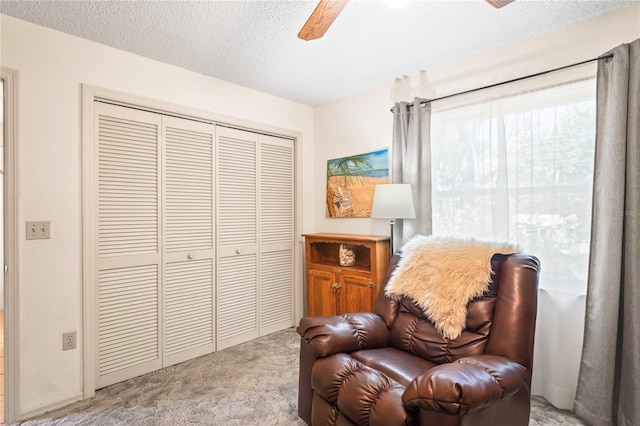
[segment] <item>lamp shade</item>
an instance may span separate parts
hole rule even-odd
[[[415,218],[415,211],[411,187],[411,184],[380,184],[375,186],[375,190],[371,215],[372,218],[402,219],[411,219]]]

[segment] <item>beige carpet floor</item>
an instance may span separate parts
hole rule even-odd
[[[282,425],[305,425],[297,416],[298,336],[292,328],[271,335],[132,379],[98,390],[94,397],[71,405],[46,415],[20,423],[25,426],[74,425],[151,425],[155,426],[198,425],[228,425],[251,426]],[[530,426],[583,425],[572,413],[555,409],[542,399],[533,397]]]

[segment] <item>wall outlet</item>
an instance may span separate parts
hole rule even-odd
[[[64,351],[77,348],[76,347],[76,332],[72,332],[68,333],[63,333],[63,351]]]
[[[50,221],[27,221],[26,224],[26,240],[45,239],[50,239]]]

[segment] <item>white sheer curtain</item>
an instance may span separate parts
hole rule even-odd
[[[595,78],[591,78],[482,101],[459,98],[456,105],[433,102],[431,141],[432,148],[433,234],[459,236],[516,243],[526,252],[538,256],[542,265],[533,373],[533,394],[542,395],[557,407],[571,409],[575,398],[584,324],[585,299],[589,249],[595,136]]]

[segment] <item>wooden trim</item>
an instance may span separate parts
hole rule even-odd
[[[96,249],[97,245],[96,214],[97,195],[94,191],[97,173],[96,166],[96,153],[94,148],[93,139],[94,126],[93,117],[94,95],[89,88],[83,85],[82,90],[81,144],[82,157],[82,259],[83,317],[82,321],[83,327],[82,335],[83,347],[83,398],[89,398],[95,395],[96,372],[96,353],[95,349],[97,330],[96,317],[96,296],[95,291],[97,256]]]
[[[4,247],[5,263],[8,267],[7,273],[4,278],[5,295],[4,299],[5,307],[5,408],[5,423],[10,424],[19,420],[20,412],[20,381],[19,374],[20,370],[19,321],[19,229],[25,228],[18,226],[19,217],[18,212],[19,198],[17,181],[18,177],[18,72],[5,68],[0,68],[0,76],[4,82],[4,109],[5,113],[4,130],[5,177],[4,182]]]
[[[357,241],[361,242],[366,241],[372,242],[387,241],[391,240],[389,236],[371,235],[343,234],[331,233],[312,233],[308,234],[302,234],[303,237],[311,237],[315,240],[327,240],[327,242],[333,242],[337,240],[342,241]]]

